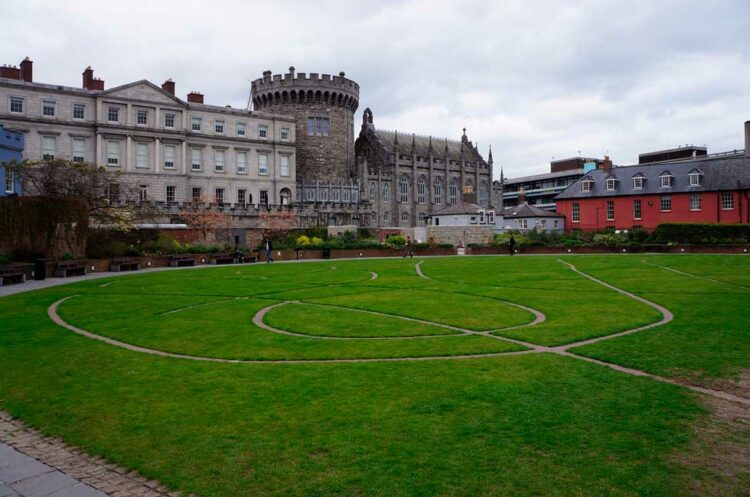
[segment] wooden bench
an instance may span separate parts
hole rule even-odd
[[[15,267],[10,267],[0,268],[0,286],[2,286],[17,283],[22,283],[26,281],[26,273],[22,269]]]
[[[233,254],[225,253],[217,253],[210,256],[210,264],[216,264],[214,265],[223,264],[231,264],[237,262]]]
[[[169,264],[172,267],[196,266],[196,261],[194,256],[177,255],[173,255],[170,259]]]
[[[61,261],[57,263],[56,268],[54,273],[56,277],[66,277],[71,276],[86,275],[86,267],[84,263],[85,262],[72,260],[70,261]]]
[[[257,263],[259,259],[259,256],[257,251],[252,253],[246,254],[245,255],[241,257],[242,262],[247,263]]]
[[[111,266],[110,267],[110,272],[116,272],[138,270],[140,269],[140,263],[136,259],[125,257],[115,257]]]

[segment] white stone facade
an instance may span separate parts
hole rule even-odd
[[[122,180],[145,192],[148,200],[174,204],[192,201],[195,192],[215,203],[220,195],[224,204],[241,205],[244,192],[244,204],[278,205],[291,202],[296,198],[295,157],[295,120],[290,117],[184,101],[150,82],[143,80],[106,90],[91,90],[0,78],[0,123],[7,128],[24,132],[26,145],[23,158],[33,161],[41,160],[46,155],[98,164],[112,171],[120,171]]]

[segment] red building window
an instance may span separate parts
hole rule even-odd
[[[734,200],[733,193],[731,192],[722,192],[722,210],[732,210],[734,207]]]
[[[633,200],[633,219],[638,220],[642,219],[642,211],[641,200],[639,199],[635,199],[637,200]]]
[[[578,203],[573,203],[572,206],[572,222],[576,222],[574,223],[580,222],[580,204]]]
[[[615,212],[614,201],[607,201],[607,220],[610,221],[614,221],[615,217]]]
[[[672,208],[671,195],[662,195],[660,201],[660,210],[663,212],[668,212],[672,210]]]
[[[700,211],[701,209],[701,194],[697,193],[694,193],[690,195],[690,210],[693,211]]]

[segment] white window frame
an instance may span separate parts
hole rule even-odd
[[[671,212],[672,210],[672,202],[671,195],[661,195],[660,198],[660,212]],[[665,209],[665,204],[668,204],[668,208]]]
[[[5,194],[11,194],[15,193],[15,172],[11,170],[5,169]]]
[[[644,178],[640,176],[632,178],[633,182],[633,189],[635,190],[639,190],[643,189],[643,182]]]
[[[239,174],[247,174],[247,152],[241,151],[236,153],[236,172]]]
[[[608,178],[606,181],[606,188],[608,191],[612,191],[616,190],[616,186],[617,180],[613,178]]]
[[[279,158],[280,162],[279,163],[279,175],[286,177],[290,176],[290,155],[286,154],[281,154]]]
[[[689,182],[689,186],[691,187],[695,187],[700,186],[701,182],[701,174],[696,172],[692,173],[688,173]]]
[[[593,180],[587,179],[581,181],[581,191],[583,192],[587,192],[591,191],[591,185],[593,184]]]
[[[196,132],[201,132],[202,130],[202,119],[203,118],[195,116],[191,117],[191,131]]]
[[[244,207],[244,206],[248,204],[246,203],[247,197],[247,189],[243,188],[239,188],[241,189],[237,189],[237,205]]]
[[[217,149],[219,150],[214,150],[214,172],[225,172],[225,158],[226,157],[225,150],[221,149]]]
[[[46,99],[42,101],[42,110],[41,115],[45,118],[52,118],[56,117],[56,100],[51,100]],[[47,109],[51,109],[51,114],[46,113]]]
[[[141,142],[135,142],[135,167],[141,169],[145,169],[149,168],[149,148],[147,143]]]
[[[107,110],[107,121],[111,123],[119,123],[120,121],[120,108],[115,106],[109,106]]]
[[[660,184],[661,188],[671,188],[672,186],[672,181],[673,177],[670,175],[661,175],[660,178]]]
[[[57,141],[56,136],[42,135],[42,160],[54,160],[57,154]],[[48,146],[51,142],[52,147]]]
[[[216,204],[220,206],[224,204],[224,198],[225,188],[221,187],[217,187],[216,189],[215,187],[215,192],[214,199]]]
[[[520,229],[528,229],[528,220],[526,219],[518,219],[517,221],[519,230]]]
[[[733,210],[735,202],[734,201],[734,196],[733,192],[721,192],[721,210]]]
[[[8,105],[9,113],[14,114],[23,115],[25,107],[25,99],[22,97],[13,96],[9,96],[9,101]],[[14,103],[20,103],[20,110],[13,110]]]
[[[164,145],[163,154],[163,165],[164,169],[171,170],[176,169],[176,152],[177,148],[176,145],[168,145]]]
[[[258,138],[261,139],[267,139],[268,137],[268,126],[266,125],[259,125],[258,128]]]
[[[246,136],[246,123],[242,122],[244,123],[237,123],[236,127],[236,131],[238,136]]]
[[[224,134],[225,132],[225,121],[223,120],[215,120],[214,123],[214,132],[218,134]]]
[[[195,172],[202,171],[202,149],[195,147],[191,147],[191,154],[190,158],[191,162],[191,171]]]
[[[118,167],[120,164],[119,160],[120,156],[120,141],[114,140],[108,140],[106,144],[107,162],[107,166],[114,167]]]
[[[75,120],[83,120],[85,119],[86,109],[86,105],[82,103],[73,103],[72,106],[72,118]],[[76,116],[76,112],[77,110],[81,110],[81,115],[80,117]]]
[[[702,198],[701,193],[690,193],[690,211],[702,211]]]
[[[86,143],[85,139],[81,138],[73,138],[72,143],[72,161],[74,162],[81,163],[85,162],[85,149]]]
[[[614,221],[615,219],[615,208],[614,201],[611,201],[611,200],[606,202],[606,220],[609,221]]]
[[[283,141],[289,141],[290,139],[290,128],[286,127],[282,127],[280,131],[280,140]]]
[[[269,154],[265,153],[258,153],[258,174],[264,176],[269,174],[268,167],[268,162]]]
[[[579,223],[580,221],[580,203],[572,203],[571,212],[571,221],[574,223]]]
[[[136,125],[141,126],[147,126],[148,124],[148,110],[140,109],[136,109]],[[142,117],[144,122],[140,122]]]
[[[164,116],[164,127],[170,129],[174,129],[175,127],[176,117],[176,113],[172,112],[166,112]],[[171,119],[171,126],[169,123]]]
[[[634,199],[633,202],[633,219],[636,220],[642,220],[642,201],[639,199]]]
[[[165,201],[169,204],[177,203],[176,202],[176,186],[172,185],[166,185],[165,192]],[[170,190],[171,188],[172,196],[171,201],[170,198]]]

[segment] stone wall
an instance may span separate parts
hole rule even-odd
[[[487,244],[493,242],[494,230],[492,226],[426,226],[427,240],[433,243],[450,243],[457,247],[461,246],[465,247],[469,244],[473,243],[478,244]]]

